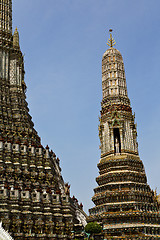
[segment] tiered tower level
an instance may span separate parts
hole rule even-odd
[[[104,53],[102,61],[102,87],[103,97],[101,105],[101,113],[99,129],[101,156],[98,166],[100,175],[96,179],[98,186],[94,190],[95,193],[92,199],[95,205],[96,206],[89,210],[90,214],[88,221],[99,221],[103,226],[105,235],[105,239],[160,239],[160,221],[159,208],[156,196],[147,183],[147,180],[143,164],[138,155],[137,133],[135,121],[135,117],[132,112],[127,92],[126,82],[123,59],[121,53],[113,47],[115,42],[110,32],[110,38],[108,42],[110,48]]]
[[[35,129],[31,118],[26,100],[26,85],[24,79],[24,60],[19,43],[19,36],[17,28],[12,36],[12,0],[0,0],[0,218],[6,231],[10,232],[14,240],[27,239],[39,239],[43,240],[50,239],[71,239],[72,232],[75,224],[79,224],[81,220],[85,224],[85,215],[82,209],[82,204],[80,205],[75,197],[70,198],[69,185],[64,183],[61,173],[61,169],[59,165],[59,160],[53,151],[50,151],[48,145],[45,149],[41,144],[41,141]]]

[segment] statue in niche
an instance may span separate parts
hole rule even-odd
[[[70,186],[67,182],[65,185],[65,194],[70,196]]]
[[[116,136],[115,143],[115,153],[118,154],[120,153],[120,146],[118,138]]]

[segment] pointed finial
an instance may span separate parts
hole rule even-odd
[[[109,30],[110,34],[110,38],[107,43],[108,46],[113,47],[116,43],[113,37],[112,36],[112,29]]]
[[[17,27],[16,27],[15,31],[13,35],[13,47],[18,48],[20,48],[19,43],[19,35]]]

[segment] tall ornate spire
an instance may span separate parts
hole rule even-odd
[[[11,40],[12,34],[12,0],[1,0],[0,3],[0,46],[2,43],[3,47],[4,45],[8,46]]]
[[[137,134],[135,121],[135,117],[132,113],[132,111],[127,93],[126,81],[125,76],[123,60],[119,51],[113,47],[115,43],[110,32],[110,38],[108,44],[110,48],[104,53],[102,61],[102,87],[103,97],[101,105],[101,113],[99,129],[100,144],[101,154],[101,158],[98,164],[99,172],[100,175],[95,179],[98,185],[94,190],[94,195],[92,199],[95,205],[96,206],[89,210],[90,214],[89,221],[98,221],[103,225],[104,235],[105,233],[104,239],[148,239],[160,239],[160,219],[158,211],[158,202],[148,184],[143,164],[139,157],[138,153]]]
[[[8,33],[12,33],[12,0],[4,0],[0,1],[0,30],[3,31],[7,32]]]
[[[137,136],[136,127],[134,120],[134,116],[132,115],[132,111],[130,105],[130,101],[128,97],[127,90],[125,74],[123,59],[121,53],[116,49],[112,47],[115,43],[112,37],[111,30],[110,31],[110,35],[109,44],[110,48],[103,54],[102,65],[102,91],[103,95],[102,104],[101,116],[100,129],[99,133],[101,142],[101,151],[102,155],[104,154],[115,153],[116,135],[120,142],[122,152],[133,152],[137,154],[138,150],[137,145],[136,134]],[[119,113],[122,112],[126,115],[124,120],[124,116]],[[106,121],[106,117],[109,119]]]
[[[123,59],[121,53],[116,49],[112,47],[111,47],[104,53],[102,61],[102,84],[103,100],[107,98],[113,98],[113,96],[121,96],[124,98],[120,100],[123,101],[128,101],[128,105],[129,104],[129,100],[127,94],[127,90],[125,74],[124,67]],[[113,43],[109,45],[113,46]],[[112,43],[112,38],[110,40]],[[115,102],[115,97],[114,100]]]
[[[0,130],[1,134],[11,138],[12,132],[20,139],[24,139],[21,132],[25,130],[27,136],[28,135],[28,131],[32,131],[37,144],[40,144],[40,139],[37,133],[33,127],[33,123],[31,119],[27,105],[25,92],[26,86],[24,80],[24,61],[22,53],[19,46],[19,35],[17,27],[12,37],[12,0],[0,0],[0,62],[0,93],[1,97],[0,102],[0,108],[3,108],[3,111],[0,111],[0,119],[1,123]],[[12,125],[7,126],[7,122],[12,122]],[[15,130],[19,127],[19,132]],[[31,136],[30,141],[34,142],[33,141]],[[7,128],[7,134],[5,133]]]

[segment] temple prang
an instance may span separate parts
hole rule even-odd
[[[132,110],[128,96],[123,59],[121,53],[112,45],[115,43],[110,30],[110,38],[108,42],[109,48],[103,55],[102,62],[102,97],[99,128],[99,132],[101,155],[99,163],[98,162],[99,176],[95,179],[98,185],[94,190],[94,195],[92,199],[95,205],[94,207],[89,210],[88,222],[97,221],[102,225],[103,229],[104,239],[128,239],[160,239],[160,230],[159,197],[151,189],[147,182],[147,178],[143,164],[139,156],[137,138],[137,127],[135,121],[135,114],[132,113]]]
[[[80,235],[76,231],[76,227],[83,229],[86,223],[86,215],[83,210],[83,205],[78,203],[76,198],[70,196],[70,185],[64,182],[61,172],[60,164],[60,160],[53,151],[49,149],[48,145],[45,147],[41,145],[41,140],[37,132],[34,127],[26,99],[26,89],[24,63],[24,57],[20,48],[18,28],[16,28],[12,36],[12,0],[0,0],[0,220],[6,232],[10,233],[14,240],[38,240],[43,240],[72,239],[73,231],[76,237]]]

